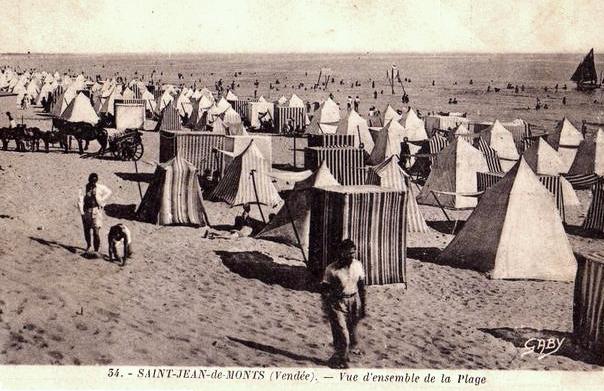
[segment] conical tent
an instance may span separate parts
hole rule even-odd
[[[582,134],[576,128],[565,116],[558,124],[554,132],[547,137],[547,141],[557,150],[566,168],[564,172],[568,172],[574,160],[577,153],[577,149],[584,138]]]
[[[439,153],[435,162],[432,166],[430,174],[420,193],[417,198],[419,204],[439,206],[432,191],[436,193],[438,200],[443,206],[451,208],[471,208],[476,206],[477,202],[475,197],[463,195],[477,192],[477,172],[488,172],[488,165],[482,153],[461,138],[457,138]],[[443,192],[447,194],[438,194]]]
[[[331,173],[324,160],[318,169],[309,177],[295,184],[293,189],[289,194],[284,204],[279,211],[262,231],[255,237],[275,240],[298,246],[303,250],[306,257],[308,257],[308,249],[310,229],[310,220],[312,200],[312,189],[328,186],[335,186],[340,185]]]
[[[227,101],[235,101],[239,99],[230,89],[227,93],[226,98]]]
[[[208,224],[203,203],[202,193],[198,181],[196,168],[183,158],[177,157],[165,163],[158,165],[153,178],[136,213],[139,220],[155,224],[166,225],[174,224],[204,226]]]
[[[425,128],[425,122],[419,118],[416,113],[412,108],[409,108],[407,114],[399,121],[405,129],[403,135],[409,139],[409,141],[419,141],[424,140],[428,138]]]
[[[292,94],[291,98],[289,99],[288,106],[291,107],[297,107],[304,108],[305,106],[303,100],[296,95],[297,94]]]
[[[583,229],[594,230],[604,232],[604,180],[600,180],[592,186],[592,199],[583,224]]]
[[[550,194],[541,184],[526,162],[522,158],[499,182],[485,192],[476,208],[465,223],[462,229],[440,255],[437,259],[451,265],[490,273],[491,278],[500,279],[531,279],[565,281],[574,281],[577,265],[560,216]]]
[[[70,122],[83,122],[88,123],[92,125],[96,125],[98,123],[99,119],[88,97],[82,93],[79,93],[72,101],[61,115],[61,119]]]
[[[568,171],[568,175],[587,175],[594,174],[600,176],[604,176],[604,131],[599,128],[595,136],[596,137],[587,137],[579,146],[573,163]]]
[[[513,137],[512,133],[503,126],[499,120],[495,120],[495,122],[489,127],[480,132],[480,137],[487,142],[488,145],[496,151],[500,159],[503,171],[506,172],[511,168],[520,157]]]
[[[55,117],[60,117],[63,112],[71,102],[75,98],[77,94],[77,90],[70,88],[66,88],[62,94],[58,96],[57,101],[56,101],[51,114]]]
[[[355,147],[359,147],[361,142],[365,151],[370,155],[374,147],[374,142],[368,128],[367,121],[363,118],[355,111],[351,110],[340,120],[335,133],[341,135],[355,135]]]
[[[381,163],[391,156],[396,155],[400,155],[400,144],[403,140],[402,133],[405,129],[397,122],[391,119],[383,129],[379,131],[371,154],[369,160],[370,164],[376,165]]]
[[[375,185],[404,191],[409,194],[408,201],[406,209],[407,213],[407,232],[411,232],[428,233],[429,229],[416,201],[416,196],[409,180],[409,176],[403,171],[396,156],[392,156],[377,166],[370,167],[368,173],[365,185]]]
[[[116,88],[114,88],[110,95],[105,99],[101,107],[100,112],[106,114],[115,115],[114,110],[114,106],[116,98],[117,99],[122,99],[122,95],[120,94]]]
[[[212,198],[220,199],[232,206],[257,203],[267,205],[271,207],[275,206],[282,200],[272,182],[266,171],[266,164],[261,153],[252,139],[247,148],[233,160],[226,169],[225,174],[216,187],[212,195]]]
[[[461,137],[465,139],[467,141],[471,143],[473,138],[472,134],[466,126],[462,123],[460,123],[451,134],[450,137],[451,141],[454,138]]]
[[[543,138],[539,138],[538,142],[534,143],[531,147],[524,152],[523,156],[528,165],[531,167],[536,174],[553,175],[558,175],[565,170],[564,165],[558,154]]]
[[[382,122],[385,126],[388,122],[393,121],[397,122],[402,119],[402,115],[398,114],[396,110],[395,111],[389,103],[382,114]]]
[[[336,130],[341,117],[339,107],[331,98],[327,98],[314,113],[311,122],[309,126],[308,133],[313,134],[334,134]]]

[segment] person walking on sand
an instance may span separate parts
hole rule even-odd
[[[125,265],[126,259],[131,257],[133,253],[132,242],[132,237],[129,229],[125,225],[120,223],[115,225],[110,228],[108,236],[109,262],[113,262],[114,258],[122,267]],[[123,242],[123,257],[120,257],[117,248],[117,242]]]
[[[356,331],[358,322],[365,317],[366,304],[365,277],[363,266],[355,257],[356,253],[356,246],[352,240],[346,239],[340,243],[338,260],[329,264],[325,270],[321,286],[321,293],[323,304],[329,320],[332,332],[335,352],[329,361],[330,367],[344,369],[349,367],[349,354],[360,354],[357,345],[358,340]]]
[[[100,230],[102,227],[102,222],[103,218],[102,213],[106,200],[110,197],[112,193],[110,189],[104,185],[98,183],[98,175],[95,173],[90,173],[84,194],[80,189],[78,200],[78,205],[82,219],[86,243],[87,245],[85,253],[89,254],[91,243],[91,230],[92,232],[92,239],[95,253],[98,253],[100,246]]]

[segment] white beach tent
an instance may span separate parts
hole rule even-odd
[[[512,133],[503,126],[500,121],[496,119],[492,125],[480,132],[480,137],[487,142],[490,147],[496,151],[500,159],[503,171],[506,172],[513,166],[520,157],[520,156],[516,147]]]
[[[98,123],[99,119],[87,96],[80,92],[71,102],[61,115],[61,119],[70,122],[85,122],[94,125]]]
[[[584,137],[570,121],[565,116],[557,125],[555,131],[547,137],[547,140],[557,151],[565,165],[565,169],[564,173],[568,172],[575,158],[579,146]]]
[[[351,110],[345,114],[345,116],[340,120],[335,133],[341,135],[354,135],[355,142],[353,146],[358,147],[362,143],[365,151],[370,155],[374,147],[374,142],[369,131],[367,121],[363,118],[355,111]]]
[[[418,117],[415,111],[410,107],[405,116],[401,119],[399,121],[405,129],[403,136],[408,138],[409,141],[420,141],[428,139],[428,137],[425,128],[425,124],[423,120]]]
[[[491,278],[500,279],[531,279],[565,281],[573,281],[577,268],[576,260],[564,229],[560,215],[550,194],[542,185],[527,163],[522,159],[495,185],[486,190],[479,203],[460,231],[438,257],[439,261],[458,267],[467,268],[489,273]]]

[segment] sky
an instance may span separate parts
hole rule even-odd
[[[444,52],[583,53],[593,47],[598,52],[604,51],[604,0],[400,0],[396,1],[372,0],[232,0],[149,0],[143,1],[121,0],[64,0],[46,1],[24,0],[3,0],[0,15],[0,52],[88,53],[195,52],[249,53],[312,52]]]

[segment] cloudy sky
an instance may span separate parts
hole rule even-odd
[[[121,0],[64,0],[46,1],[24,0],[3,0],[0,15],[0,52],[122,52],[408,52],[584,52],[593,46],[599,52],[604,51],[604,0],[391,0],[253,0],[243,1],[215,0],[149,0],[143,1]]]

